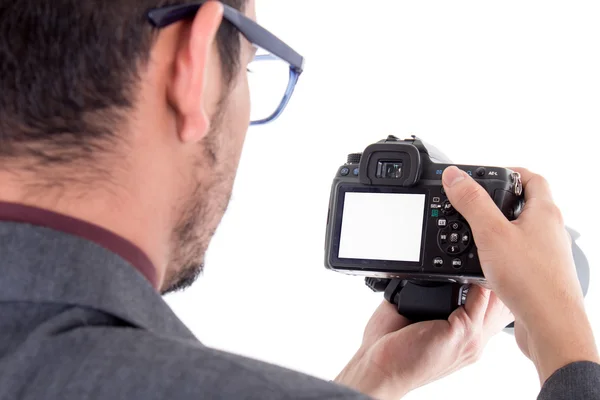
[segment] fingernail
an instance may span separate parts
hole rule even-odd
[[[455,185],[466,178],[466,174],[455,166],[452,166],[445,169],[443,176],[443,181],[446,186],[451,187]]]

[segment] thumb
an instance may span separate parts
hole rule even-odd
[[[501,235],[512,226],[483,187],[467,174],[454,166],[445,169],[442,179],[445,191],[452,205],[468,222],[473,232],[474,238],[479,248],[483,248],[497,237]]]

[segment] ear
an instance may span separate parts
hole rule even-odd
[[[222,21],[223,13],[223,5],[217,1],[209,1],[200,7],[190,26],[181,30],[181,37],[179,47],[175,56],[173,74],[169,92],[170,102],[178,114],[178,127],[179,139],[183,142],[197,142],[203,139],[210,129],[210,119],[208,115],[207,104],[210,104],[212,96],[216,104],[220,95],[211,88],[210,82],[220,81],[220,76],[215,76],[219,72],[210,66],[215,64],[214,58],[218,56],[215,51],[216,36]]]

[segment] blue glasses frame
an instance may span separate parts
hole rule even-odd
[[[290,77],[286,91],[280,104],[272,115],[264,119],[250,122],[252,126],[265,124],[273,121],[281,115],[288,104],[300,76],[304,69],[305,59],[293,49],[270,32],[237,10],[223,3],[224,13],[223,17],[230,23],[253,45],[263,49],[270,53],[269,55],[259,55],[255,59],[269,59],[274,56],[288,63],[290,67]],[[204,3],[211,0],[200,0],[195,3],[167,6],[148,10],[147,17],[150,23],[156,28],[162,28],[184,19],[193,17]]]

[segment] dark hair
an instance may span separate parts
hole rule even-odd
[[[26,158],[40,166],[72,163],[78,160],[88,160],[99,151],[108,150],[119,141],[114,132],[118,124],[123,121],[125,113],[134,104],[140,69],[146,64],[157,33],[146,20],[146,11],[155,7],[193,1],[146,0],[0,0],[0,169],[4,160]],[[229,83],[239,67],[240,35],[232,25],[224,21],[218,34],[218,39],[225,83]],[[246,0],[221,0],[227,4],[241,11]]]

